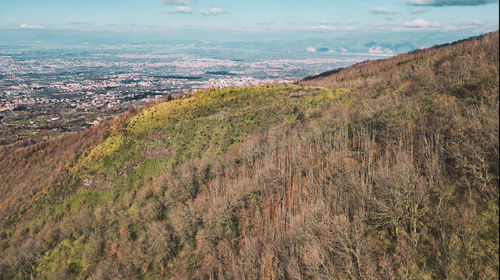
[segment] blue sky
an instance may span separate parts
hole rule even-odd
[[[374,30],[395,32],[416,30],[455,31],[464,30],[482,32],[498,29],[498,0],[358,0],[354,1],[326,0],[149,0],[0,0],[0,29],[39,29],[62,30],[112,31],[135,32],[161,32],[191,30],[226,30],[234,32],[246,32],[257,33],[293,31],[309,33],[326,33],[364,31],[369,32]]]

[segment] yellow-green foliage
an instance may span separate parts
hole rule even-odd
[[[64,278],[73,278],[79,275],[82,271],[81,257],[84,246],[85,245],[83,236],[81,238],[71,241],[67,239],[60,242],[56,247],[49,251],[48,251],[41,257],[40,264],[37,268],[37,272],[40,277],[46,277],[49,275]]]
[[[152,155],[156,153],[155,147],[163,148],[169,146],[172,151],[168,156],[162,155],[159,159],[175,158],[174,163],[193,157],[199,157],[206,153],[220,154],[230,145],[243,139],[246,135],[267,129],[271,126],[281,122],[297,122],[297,116],[303,115],[308,112],[318,112],[347,93],[347,89],[332,90],[324,88],[310,88],[297,85],[274,85],[247,88],[200,91],[180,99],[158,104],[144,110],[125,124],[124,128],[108,138],[101,144],[96,147],[85,157],[81,160],[75,172],[83,176],[82,171],[87,170],[91,175],[100,174],[107,177],[120,176],[116,169],[135,168],[129,166],[142,166],[141,162],[145,160],[144,151],[151,150]],[[153,166],[149,165],[147,173],[158,173],[161,169],[160,165]],[[298,98],[290,97],[294,94],[301,94]],[[162,137],[150,137],[161,133]]]
[[[326,89],[305,88],[297,85],[277,85],[275,86],[265,86],[237,89],[228,89],[204,91],[197,92],[182,99],[159,104],[145,110],[140,114],[132,119],[126,129],[137,136],[143,133],[150,133],[154,130],[159,128],[164,129],[173,123],[200,118],[208,117],[222,109],[228,110],[227,115],[245,114],[251,110],[262,110],[261,106],[276,106],[281,109],[285,109],[294,102],[289,98],[288,94],[299,91],[313,92],[312,96],[308,96],[307,99],[325,102],[325,98],[337,98],[344,90],[333,91]]]
[[[103,143],[92,149],[88,155],[81,160],[81,166],[89,168],[92,171],[98,170],[104,168],[105,159],[112,157],[124,144],[124,140],[122,134],[115,134],[115,135],[108,137]]]
[[[77,193],[73,195],[69,198],[62,204],[58,210],[67,215],[74,215],[80,212],[83,208],[88,207],[92,208],[100,204],[108,201],[112,196],[110,193],[106,193],[100,192],[96,190],[91,190],[84,188],[80,188]]]

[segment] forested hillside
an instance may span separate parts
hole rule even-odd
[[[34,145],[3,151],[0,158],[0,279],[389,279],[497,279],[499,267],[499,31],[476,38],[398,56],[386,60],[366,62],[289,85],[281,85],[202,91],[133,112],[89,130]]]

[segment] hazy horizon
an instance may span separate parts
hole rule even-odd
[[[69,36],[94,37],[108,37],[111,41],[121,37],[121,41],[133,42],[138,41],[152,42],[162,40],[208,40],[229,41],[258,40],[285,40],[315,38],[332,38],[349,34],[371,36],[378,34],[388,37],[398,38],[401,34],[414,33],[433,35],[439,33],[448,38],[463,38],[484,33],[498,29],[498,0],[452,0],[336,1],[317,0],[307,1],[271,1],[183,0],[121,0],[97,1],[29,0],[9,1],[1,0],[0,5],[0,34],[6,39],[2,44],[15,43],[18,37],[25,37],[25,41],[60,41]]]

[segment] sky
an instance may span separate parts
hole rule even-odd
[[[479,33],[498,29],[499,7],[498,0],[351,0],[172,0],[0,0],[0,29],[9,30],[25,29],[36,30],[116,31],[121,32],[181,32],[215,30],[243,33],[268,33],[299,32],[310,34],[321,33],[356,32],[390,32],[430,30],[446,32],[463,30],[468,33],[475,32]]]

